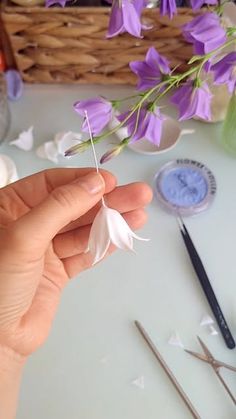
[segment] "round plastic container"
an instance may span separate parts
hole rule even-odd
[[[214,199],[217,190],[215,177],[211,171],[202,163],[187,158],[185,159],[177,159],[166,164],[156,173],[154,180],[154,189],[156,197],[158,201],[164,209],[173,214],[184,216],[192,216],[208,209]]]

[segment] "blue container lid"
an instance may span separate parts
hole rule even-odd
[[[173,214],[178,214],[182,216],[191,216],[206,210],[211,204],[215,196],[217,187],[215,178],[212,172],[202,163],[187,158],[185,159],[178,159],[167,163],[156,173],[154,180],[154,190],[157,199],[164,209]]]

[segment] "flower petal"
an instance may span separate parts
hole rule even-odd
[[[117,247],[121,249],[128,250],[133,250],[133,242],[132,237],[130,234],[130,230],[128,225],[122,216],[119,212],[113,209],[109,208],[107,208],[107,213],[106,213],[108,229],[111,242]]]
[[[88,243],[88,248],[91,253],[93,257],[93,265],[101,260],[105,255],[107,251],[110,244],[110,239],[107,224],[106,207],[102,206],[94,219],[93,223],[91,227]]]
[[[107,38],[110,38],[116,36],[123,31],[123,17],[121,8],[118,1],[115,0],[113,3],[110,16],[109,25],[107,34]]]
[[[124,27],[127,32],[136,37],[142,37],[141,34],[141,30],[142,26],[141,25],[140,18],[135,8],[133,3],[129,0],[122,0],[122,8]]]
[[[10,142],[10,145],[14,145],[21,149],[25,151],[29,151],[32,150],[34,141],[33,132],[34,127],[32,125],[28,130],[21,132],[18,138]]]

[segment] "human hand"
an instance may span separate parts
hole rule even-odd
[[[116,181],[113,175],[105,171],[101,171],[102,176],[97,174],[93,169],[50,169],[25,178],[0,190],[0,325],[0,345],[10,349],[22,355],[27,356],[37,349],[45,340],[50,329],[60,297],[62,289],[71,278],[91,266],[92,259],[90,253],[85,253],[91,224],[99,207],[99,202],[104,194],[107,205],[120,211],[132,229],[140,228],[147,219],[143,207],[149,203],[152,197],[151,189],[143,183],[136,183],[116,188]],[[107,253],[114,251],[112,246]]]

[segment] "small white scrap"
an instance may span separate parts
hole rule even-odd
[[[9,184],[18,180],[18,176],[16,167],[14,161],[9,157],[3,154],[0,154],[0,188],[1,188]]]
[[[20,149],[25,150],[23,151],[28,151],[32,150],[34,142],[33,134],[33,130],[34,128],[32,125],[28,130],[21,132],[18,137],[14,140],[10,142],[10,145],[14,145]]]
[[[200,321],[200,326],[207,326],[212,325],[214,324],[214,320],[212,319],[210,315],[207,314],[203,316],[201,322]]]
[[[41,158],[47,159],[55,163],[58,163],[58,151],[57,146],[54,141],[48,141],[40,145],[36,150],[36,154]]]
[[[106,254],[109,248],[110,244],[114,244],[118,248],[125,250],[129,250],[133,251],[133,238],[140,240],[146,241],[150,239],[141,238],[132,231],[127,223],[120,213],[116,210],[108,207],[103,203],[94,220],[91,228],[88,243],[88,251],[90,251],[93,258],[93,265],[99,262]]]
[[[141,377],[137,377],[134,381],[133,379],[132,384],[141,389],[144,389],[145,387],[145,385],[144,376],[139,376]]]
[[[210,325],[209,326],[209,331],[212,336],[218,335],[218,331],[216,330],[214,326]]]
[[[75,145],[75,141],[77,144],[81,142],[82,137],[80,133],[72,132],[73,131],[69,131],[67,132],[60,132],[55,135],[54,140],[54,141],[57,146],[58,154],[64,156],[65,151]]]
[[[175,331],[170,337],[168,341],[169,344],[175,346],[177,346],[181,348],[184,348],[183,342],[181,340],[179,334]]]
[[[194,134],[195,133],[195,129],[182,129],[181,132],[180,136],[181,135],[185,135]]]

